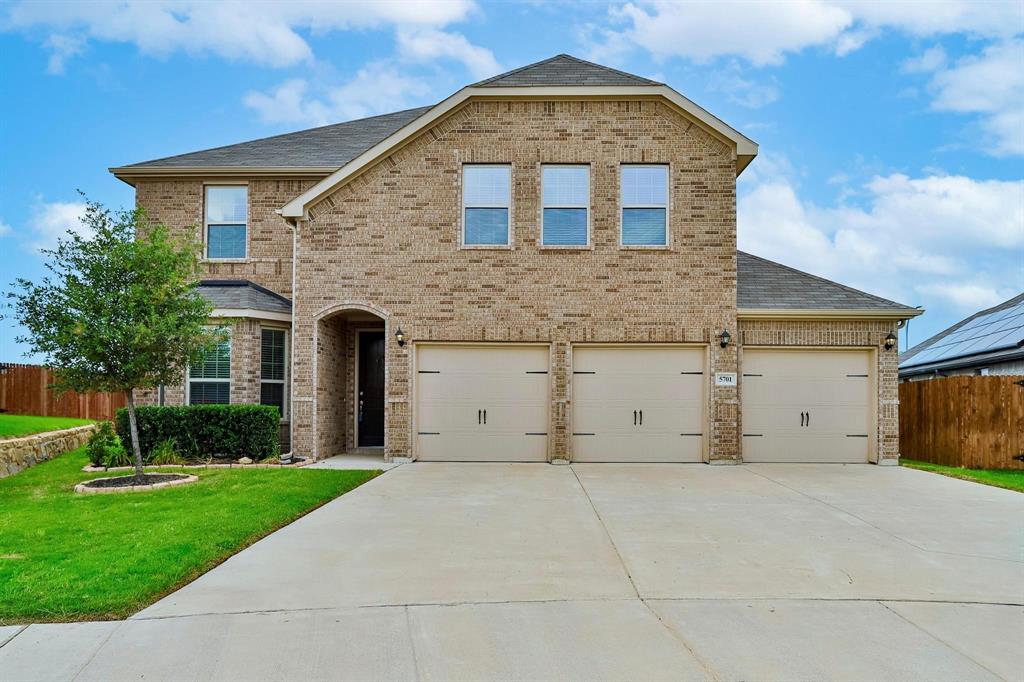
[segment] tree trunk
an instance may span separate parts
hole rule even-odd
[[[143,476],[144,472],[138,433],[134,400],[133,393],[133,389],[129,389],[125,392],[129,419],[130,429],[135,467],[135,475],[139,477]]]

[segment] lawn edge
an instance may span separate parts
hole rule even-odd
[[[918,462],[909,462],[901,460],[900,465],[912,469],[966,481],[1019,493],[1024,494],[1024,490],[1011,486],[995,482],[981,480],[969,474],[952,471],[946,471],[933,469],[926,466],[920,466]],[[924,465],[932,464],[925,462]]]
[[[190,574],[177,583],[163,591],[154,595],[140,606],[134,605],[124,611],[112,612],[93,612],[77,614],[70,618],[48,618],[44,617],[30,621],[5,620],[0,615],[0,627],[17,626],[26,627],[33,624],[53,624],[87,622],[104,622],[125,620],[147,608],[157,601],[184,587],[239,553],[275,532],[299,520],[305,516],[378,478],[386,470],[365,470],[370,476],[355,486],[333,497],[323,500],[292,518],[288,519],[258,535],[229,553],[196,570],[195,574]]]

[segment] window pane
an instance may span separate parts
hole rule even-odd
[[[247,186],[207,186],[206,191],[206,223],[245,223],[247,219]]]
[[[225,340],[218,344],[216,348],[206,353],[202,360],[190,367],[190,377],[194,378],[217,379],[230,379],[230,340]]]
[[[646,167],[628,166],[623,166],[621,177],[621,192],[622,206],[652,206],[667,205],[667,186],[668,176],[667,167],[663,166]]]
[[[555,167],[544,167],[542,182],[544,206],[587,206],[589,202],[589,167],[583,166],[565,167],[557,166]]]
[[[210,382],[194,381],[190,383],[189,398],[190,404],[228,404],[230,401],[230,386],[228,382]]]
[[[261,367],[261,379],[266,380],[283,380],[285,375],[285,331],[265,329],[262,332]]]
[[[486,167],[467,165],[464,169],[464,205],[469,206],[509,206],[510,167]]]
[[[261,383],[261,397],[260,402],[264,405],[272,405],[278,407],[280,413],[283,417],[284,411],[284,384],[280,383]]]
[[[622,240],[623,245],[666,245],[666,209],[623,209]]]
[[[468,245],[508,245],[508,210],[503,208],[466,208],[465,213],[465,232],[464,243]]]
[[[587,245],[587,209],[545,208],[543,212],[544,219],[543,232],[543,244],[548,245]]]
[[[208,245],[207,258],[246,258],[246,225],[209,225],[208,230]]]

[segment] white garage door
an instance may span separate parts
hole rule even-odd
[[[696,462],[702,460],[704,431],[704,378],[705,352],[703,348],[640,345],[615,347],[573,347],[572,407],[573,417],[572,460],[582,462]]]
[[[743,350],[742,369],[742,457],[745,462],[867,462],[873,444],[871,415],[873,376],[870,366],[871,354],[866,351],[751,350]]]
[[[420,345],[417,350],[416,459],[427,461],[546,461],[549,414],[549,349],[545,346],[492,345],[488,346]]]

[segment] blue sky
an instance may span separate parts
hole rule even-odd
[[[794,2],[473,3],[468,0],[328,3],[82,2],[0,3],[0,71],[5,105],[0,116],[0,287],[17,277],[38,278],[44,270],[38,249],[75,224],[82,205],[76,189],[112,207],[132,205],[133,190],[107,173],[108,167],[435,102],[469,82],[563,52],[664,81],[760,143],[761,154],[739,179],[739,246],[747,250],[929,311],[910,326],[911,345],[976,310],[1024,290],[1024,4],[1017,2],[866,3],[837,0]],[[24,361],[10,321],[0,321],[0,361]]]

